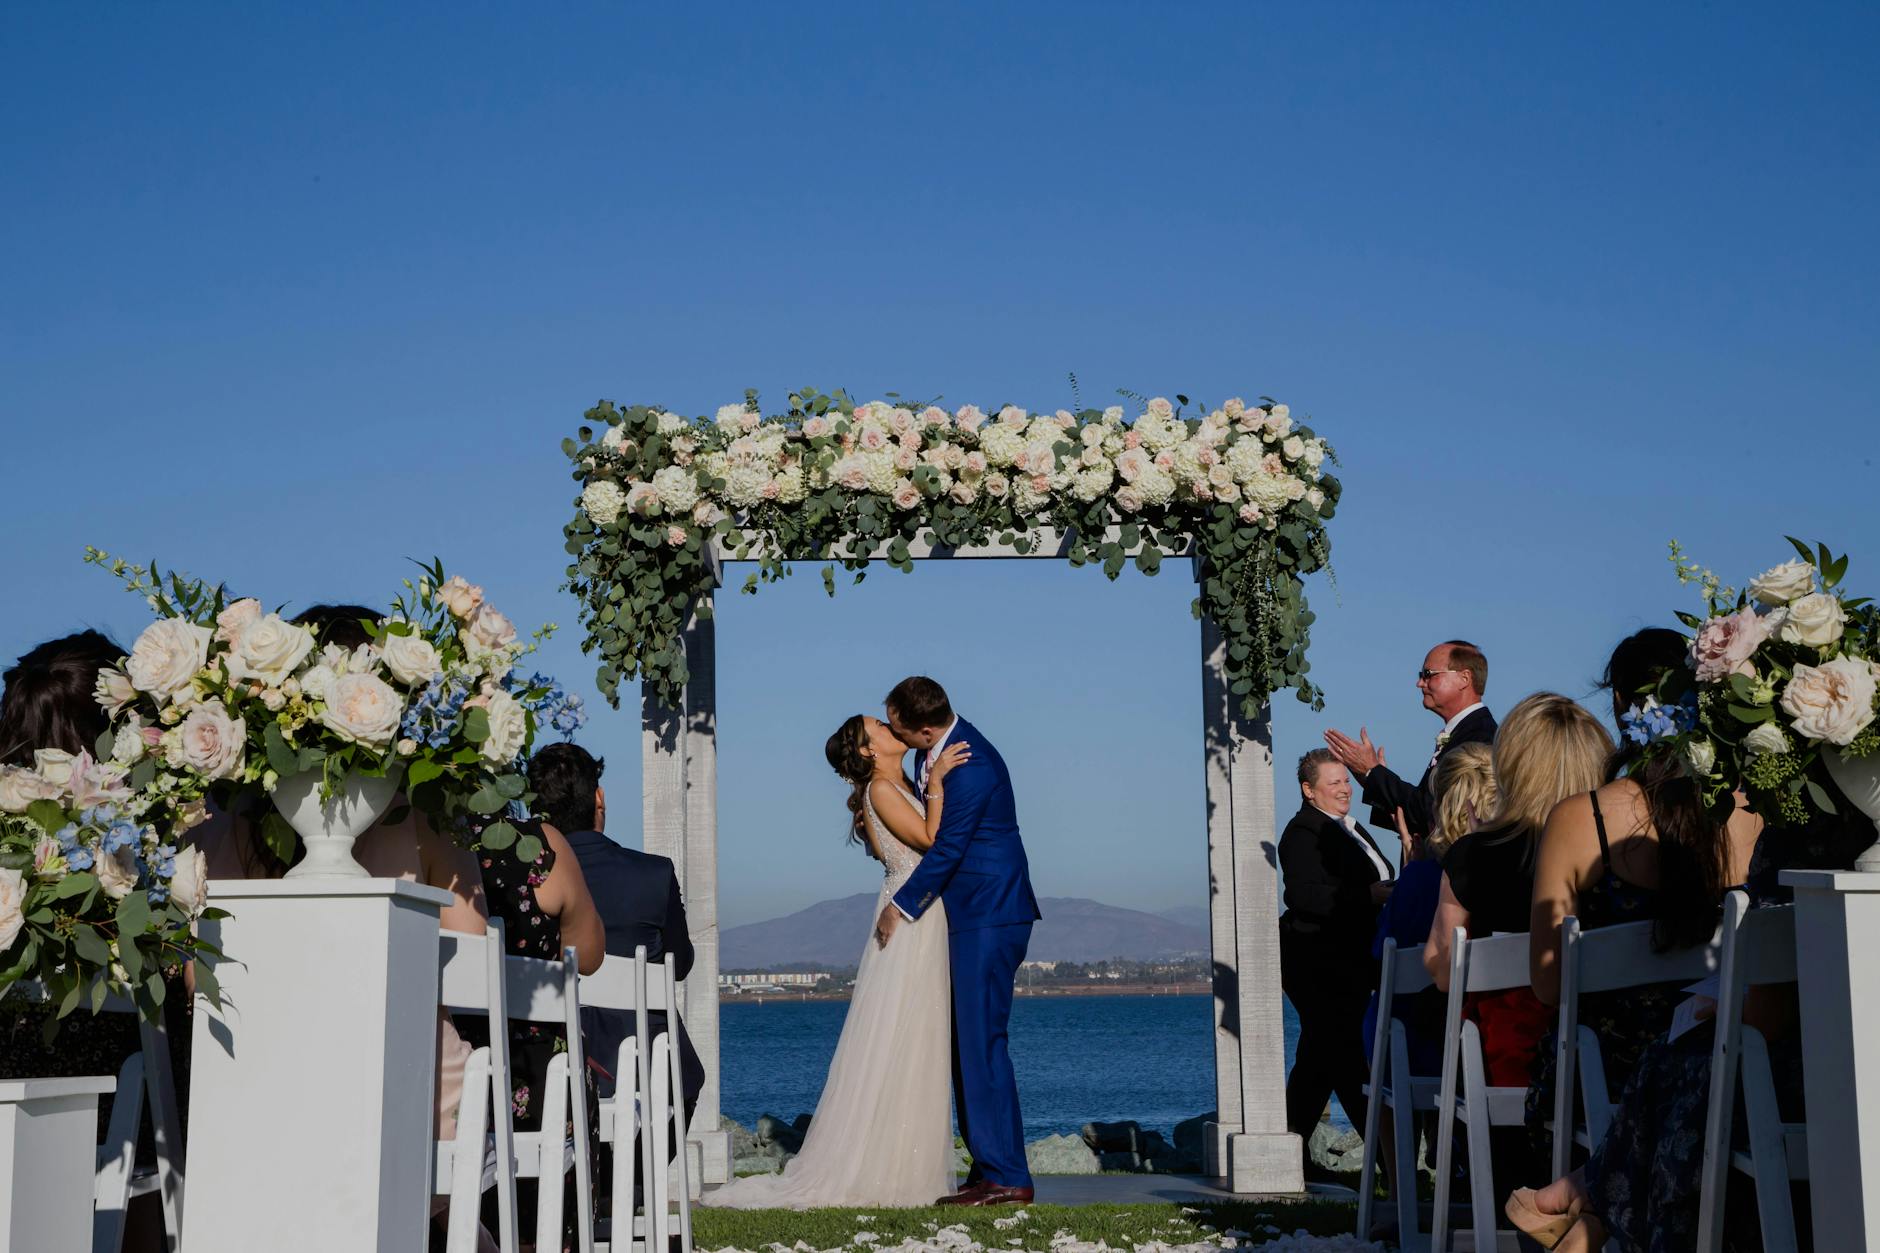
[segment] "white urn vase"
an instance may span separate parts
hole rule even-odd
[[[1880,752],[1857,758],[1847,758],[1832,747],[1823,747],[1820,756],[1829,774],[1848,800],[1875,825],[1876,835],[1880,835]],[[1880,841],[1869,845],[1854,863],[1854,870],[1865,872],[1880,872]]]
[[[282,777],[270,793],[277,810],[301,838],[307,851],[304,859],[285,874],[289,879],[368,878],[371,874],[352,857],[352,847],[357,837],[365,832],[388,810],[402,780],[402,769],[396,767],[383,776],[367,776],[356,771],[348,774],[324,802],[321,796],[322,770],[316,769]]]

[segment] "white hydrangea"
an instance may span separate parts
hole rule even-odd
[[[616,450],[624,443],[626,436],[623,428],[616,425],[610,425],[602,434],[599,442],[602,447],[611,451]]]
[[[1264,514],[1276,514],[1294,499],[1289,484],[1299,482],[1291,476],[1260,473],[1247,480],[1244,485],[1248,499]]]
[[[1236,481],[1246,484],[1262,472],[1263,447],[1258,439],[1244,438],[1231,443],[1224,455],[1222,463],[1228,467]]]
[[[1026,448],[1022,432],[1012,425],[1001,423],[983,429],[981,433],[981,448],[990,466],[1003,467],[1012,465]]]
[[[661,411],[657,416],[657,429],[659,434],[666,436],[671,436],[683,430],[687,425],[685,419],[675,414]]]
[[[1049,502],[1049,492],[1037,487],[1032,476],[1021,475],[1013,480],[1012,491],[1015,508],[1021,516],[1027,516],[1038,511]]]
[[[1146,504],[1158,506],[1165,505],[1173,498],[1176,488],[1176,480],[1169,472],[1151,464],[1133,485],[1140,493]]]
[[[1171,469],[1178,483],[1194,486],[1207,481],[1208,471],[1201,458],[1201,453],[1206,446],[1194,440],[1189,440],[1172,448],[1174,463]]]
[[[760,463],[734,466],[727,475],[724,496],[727,503],[736,508],[744,508],[754,505],[764,498],[766,486],[771,482],[771,474]]]
[[[792,465],[783,468],[776,474],[777,499],[784,504],[793,504],[804,500],[808,493],[805,475],[801,465]]]
[[[626,493],[615,483],[609,480],[599,480],[587,485],[582,494],[582,506],[588,517],[598,525],[605,526],[616,522],[626,502]]]
[[[713,452],[706,454],[701,460],[707,479],[722,479],[728,476],[731,464],[730,460],[724,452]]]
[[[699,500],[699,492],[697,479],[690,470],[675,466],[661,468],[653,477],[652,484],[664,506],[675,513],[689,512]]]
[[[1188,439],[1188,431],[1185,423],[1176,418],[1157,415],[1152,408],[1151,412],[1138,419],[1134,427],[1140,438],[1143,446],[1157,452],[1172,447]]]
[[[868,490],[879,495],[893,496],[900,478],[893,454],[883,451],[862,454],[863,469]]]
[[[1077,500],[1087,503],[1095,501],[1106,493],[1114,481],[1113,473],[1107,465],[1085,469],[1075,476],[1072,492]]]
[[[741,404],[719,406],[715,416],[715,424],[722,430],[742,430],[748,410]]]

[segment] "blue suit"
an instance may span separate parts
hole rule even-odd
[[[1009,772],[994,745],[962,718],[946,742],[969,744],[972,758],[947,775],[943,815],[933,845],[894,899],[895,906],[916,919],[937,899],[944,900],[948,920],[952,985],[954,1086],[959,1129],[975,1161],[967,1183],[984,1178],[1002,1187],[1032,1187],[1026,1164],[1021,1113],[1007,1041],[1015,975],[1025,956],[1033,923],[1041,916],[1029,878]]]

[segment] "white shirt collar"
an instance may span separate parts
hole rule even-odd
[[[1343,818],[1313,806],[1319,812],[1339,825],[1364,852],[1377,868],[1381,881],[1391,880],[1391,871],[1388,864],[1370,842],[1358,833],[1356,821],[1348,811]]]
[[[960,722],[956,715],[953,720],[947,726],[946,730],[930,749],[926,750],[921,759],[920,773],[923,783],[933,760],[946,745]]]
[[[1476,711],[1484,709],[1486,704],[1479,701],[1470,705],[1457,713],[1446,722],[1440,735],[1447,736],[1452,735],[1461,722]]]

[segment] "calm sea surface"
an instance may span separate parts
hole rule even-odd
[[[1076,1133],[1085,1122],[1133,1120],[1169,1135],[1175,1123],[1215,1108],[1210,996],[1119,995],[1018,998],[1014,1003],[1009,1040],[1020,1091],[1027,1141],[1058,1133]],[[721,1007],[723,1113],[749,1126],[766,1113],[788,1118],[814,1111],[848,1006],[845,1002],[794,1002],[775,1000],[762,1004],[727,1000]],[[1290,1068],[1298,1032],[1296,1016],[1284,1005],[1285,1057]]]

